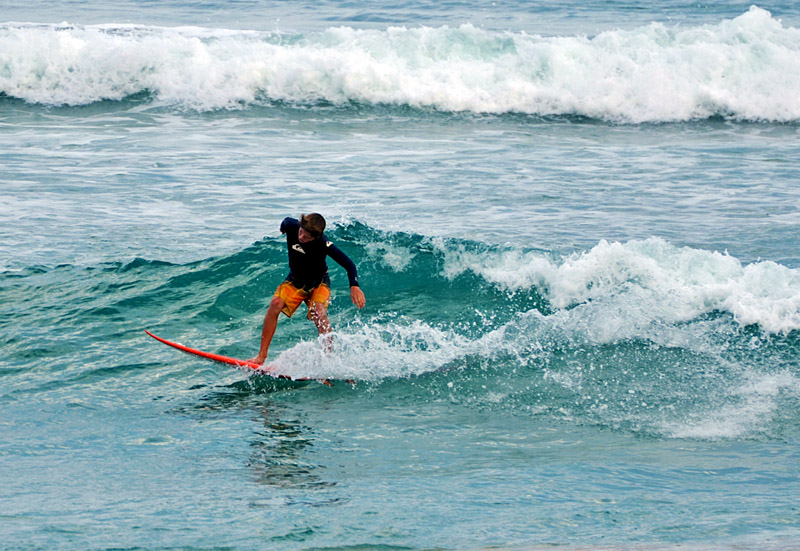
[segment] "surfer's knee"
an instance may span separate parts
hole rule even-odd
[[[282,310],[285,306],[285,301],[279,297],[273,297],[270,303],[268,308],[267,315],[273,315],[277,316]]]

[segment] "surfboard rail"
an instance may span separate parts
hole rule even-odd
[[[279,367],[269,364],[259,364],[249,361],[213,353],[207,352],[165,339],[145,329],[144,332],[154,339],[166,345],[186,353],[214,361],[240,367],[245,367],[251,369],[256,373],[268,375],[277,379],[296,381],[317,381],[327,385],[332,385],[331,381],[327,379],[295,378],[278,372]]]

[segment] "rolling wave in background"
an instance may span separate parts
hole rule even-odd
[[[608,428],[656,438],[775,438],[797,427],[800,384],[794,363],[800,346],[800,272],[768,261],[743,265],[727,254],[674,246],[658,238],[622,243],[600,242],[590,250],[565,256],[551,252],[377,231],[358,222],[335,228],[329,235],[359,264],[369,307],[359,313],[348,300],[344,270],[331,265],[336,355],[325,356],[301,310],[294,320],[283,319],[269,358],[293,375],[359,379],[356,392],[372,392],[377,387],[392,400],[448,400],[476,407]],[[203,364],[144,337],[142,323],[160,335],[207,350],[245,358],[255,353],[262,317],[271,293],[285,275],[285,241],[278,238],[266,238],[235,254],[180,265],[146,260],[91,266],[35,267],[1,274],[3,349],[13,369],[4,370],[4,397],[11,400],[54,391],[108,376],[114,387],[136,384],[139,392],[164,393],[164,378],[176,376],[173,366]],[[241,373],[248,392],[274,391],[261,377]],[[108,365],[109,357],[140,359],[125,367]],[[191,371],[181,371],[177,386],[191,386]]]
[[[112,24],[88,26],[9,23],[0,24],[0,96],[48,106],[78,106],[104,101],[136,100],[177,109],[204,111],[268,105],[278,101],[301,105],[331,104],[338,106],[354,103],[489,114],[519,113],[540,116],[578,116],[623,123],[683,121],[720,117],[748,121],[797,122],[800,117],[800,30],[785,26],[765,10],[754,6],[741,16],[712,25],[672,27],[657,23],[631,30],[606,31],[594,36],[540,36],[517,32],[486,31],[471,25],[363,30],[340,26],[316,33],[294,34],[185,27],[170,28]]]

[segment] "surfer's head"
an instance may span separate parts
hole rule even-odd
[[[300,227],[308,234],[315,239],[322,235],[326,226],[326,222],[322,215],[315,213],[310,214],[302,214],[300,220]]]

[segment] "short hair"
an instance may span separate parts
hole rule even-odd
[[[326,222],[323,216],[317,213],[311,213],[310,215],[302,214],[300,220],[300,226],[314,237],[318,237],[322,235],[326,226]]]

